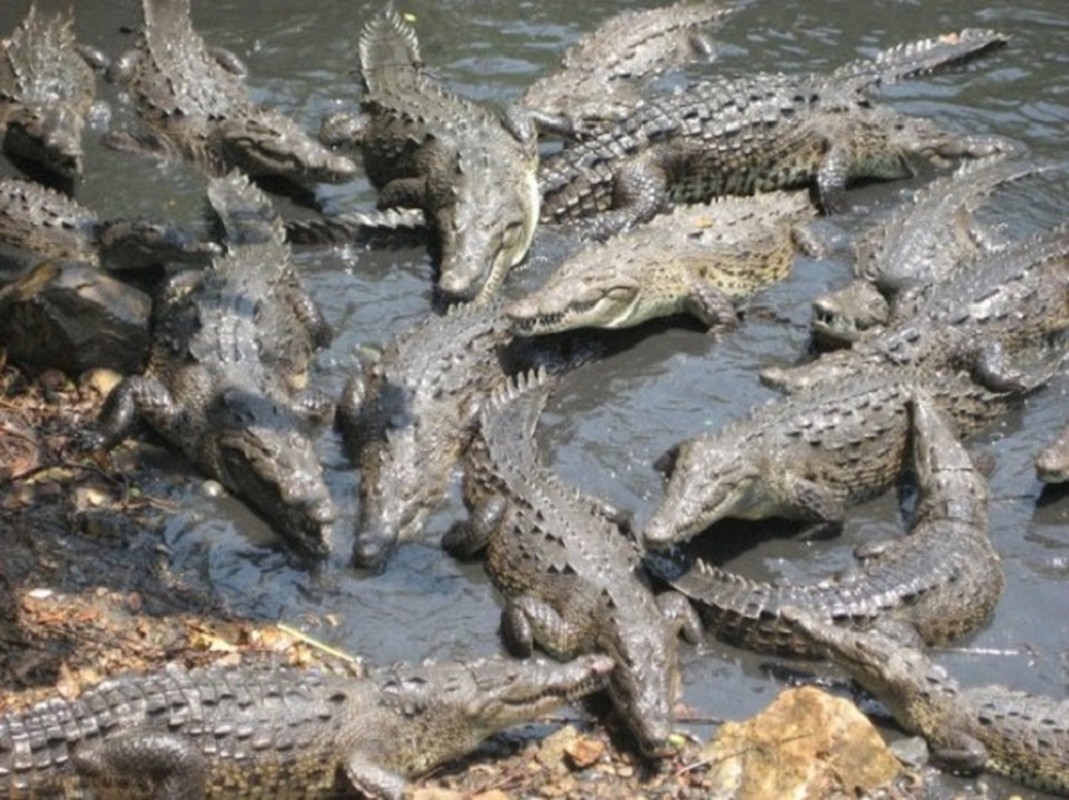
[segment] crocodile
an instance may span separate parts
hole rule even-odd
[[[799,608],[787,607],[782,611],[785,619],[822,649],[826,656],[878,699],[906,732],[923,735],[930,745],[933,761],[954,772],[976,773],[986,769],[1033,788],[1069,796],[1069,701],[1031,694],[1000,686],[964,688],[923,652],[877,630],[862,632],[839,627]]]
[[[962,436],[969,436],[994,422],[1029,392],[1046,383],[1058,368],[1050,363],[1058,359],[1044,349],[1027,360],[1028,383],[998,393],[977,384],[966,373],[905,368],[857,370],[836,386],[818,386],[769,403],[726,427],[699,435],[674,446],[658,463],[671,472],[664,497],[643,530],[644,544],[656,549],[691,538],[722,518],[755,519],[778,517],[816,523],[816,532],[834,532],[842,523],[845,506],[873,497],[891,486],[900,473],[909,440],[908,400],[919,391],[927,392],[939,409],[948,415]]]
[[[1069,225],[1065,224],[981,256],[960,268],[950,278],[930,286],[925,298],[915,303],[915,313],[883,332],[875,332],[856,342],[851,349],[829,352],[812,362],[794,367],[769,367],[761,371],[762,383],[787,391],[834,383],[856,372],[861,363],[893,369],[905,365],[928,369],[964,368],[987,387],[998,390],[1017,380],[1012,363],[1014,355],[1021,349],[1049,339],[1069,328]]]
[[[430,513],[443,501],[446,488],[472,438],[479,406],[495,386],[507,380],[506,363],[502,362],[503,349],[511,338],[508,323],[496,302],[482,308],[468,304],[452,305],[443,316],[431,315],[393,339],[378,359],[367,361],[360,372],[349,378],[338,405],[338,416],[353,463],[359,464],[361,473],[360,504],[352,562],[359,566],[381,569],[394,546],[417,537]]]
[[[592,654],[564,664],[541,660],[491,659],[371,668],[361,675],[294,667],[256,658],[239,665],[186,669],[173,665],[154,673],[113,677],[87,689],[74,699],[57,697],[0,718],[0,794],[6,798],[77,797],[171,800],[368,797],[401,800],[407,780],[474,750],[485,738],[506,728],[529,721],[602,687],[614,665],[608,657]]]
[[[105,138],[108,144],[119,149],[146,150],[164,156],[181,155],[217,177],[236,167],[253,177],[276,176],[301,184],[311,181],[342,182],[357,176],[357,165],[347,156],[334,153],[280,112],[253,103],[241,75],[230,65],[225,65],[193,28],[189,0],[143,0],[144,25],[136,50],[121,57],[108,72],[113,81],[128,83],[139,113],[151,130],[146,135],[116,132]]]
[[[873,104],[863,90],[974,56],[1003,44],[1007,37],[993,31],[969,30],[891,48],[866,61],[853,62],[829,73],[794,76],[767,73],[697,82],[680,91],[651,99],[635,108],[623,121],[579,142],[571,143],[544,160],[539,171],[543,222],[583,221],[582,230],[599,239],[649,218],[671,204],[701,202],[721,194],[748,194],[775,189],[812,187],[823,211],[832,212],[845,207],[845,188],[850,181],[862,178],[896,179],[910,174],[906,156],[914,153],[934,160],[991,155],[1011,147],[999,138],[952,135],[927,120],[907,116]]]
[[[1069,424],[1058,433],[1058,434],[1036,457],[1035,462],[1036,472],[1039,479],[1047,483],[1062,483],[1069,482]]]
[[[813,303],[812,333],[816,343],[827,349],[849,346],[870,329],[911,317],[927,286],[950,278],[959,268],[991,248],[983,232],[978,229],[972,216],[981,203],[1002,185],[1038,171],[1034,165],[996,157],[963,163],[952,175],[939,177],[914,193],[911,202],[899,207],[886,221],[865,231],[856,247],[855,280],[842,289],[816,299]]]
[[[173,261],[204,264],[223,251],[218,244],[196,236],[171,223],[141,219],[101,220],[96,213],[64,194],[34,182],[12,178],[0,178],[0,271],[21,272],[45,260],[73,261],[92,267],[104,266],[110,269],[136,269],[150,264]]]
[[[485,547],[487,572],[506,599],[501,628],[507,645],[515,655],[528,655],[536,643],[556,658],[567,659],[583,652],[604,652],[617,663],[607,686],[615,708],[646,757],[668,755],[672,708],[679,681],[677,636],[682,633],[694,642],[701,631],[696,614],[683,597],[670,591],[656,596],[648,584],[635,543],[617,525],[618,512],[564,484],[539,459],[534,438],[536,423],[549,393],[545,372],[539,369],[499,388],[480,411],[478,433],[468,454],[463,493],[472,519],[453,526],[444,542],[450,550],[471,553]]]
[[[792,266],[800,224],[816,212],[804,193],[774,192],[751,198],[724,197],[706,206],[679,207],[604,243],[593,243],[560,266],[542,288],[512,303],[505,309],[518,335],[545,334],[582,327],[624,328],[638,325],[650,319],[678,313],[689,313],[711,328],[736,322],[735,304],[766,285],[784,278]]]
[[[188,270],[171,277],[164,285],[153,307],[153,336],[146,373],[125,378],[107,397],[90,442],[107,445],[117,442],[138,416],[181,451],[204,473],[240,496],[273,525],[302,555],[323,556],[329,550],[328,535],[335,513],[308,431],[332,413],[332,404],[306,386],[308,364],[313,350],[329,340],[329,331],[311,300],[301,291],[284,239],[283,227],[266,196],[238,171],[209,182],[208,198],[226,229],[227,252],[202,271]]]
[[[82,134],[96,95],[96,77],[75,39],[73,28],[73,6],[52,15],[39,13],[32,2],[26,16],[9,38],[0,41],[0,128],[5,152],[10,156],[32,163],[63,182],[70,182],[83,171]]]
[[[999,599],[1004,581],[1000,560],[988,536],[989,490],[950,426],[922,393],[910,398],[912,455],[919,494],[908,536],[901,539],[864,545],[865,563],[819,583],[803,585],[757,582],[700,560],[669,582],[696,604],[709,630],[724,639],[756,651],[819,658],[820,652],[781,617],[784,606],[801,607],[822,620],[858,628],[891,626],[907,631],[926,644],[940,644],[972,631],[987,620]]]
[[[439,273],[438,286],[447,296],[484,302],[496,293],[508,270],[526,257],[538,221],[539,193],[536,178],[538,159],[537,134],[530,118],[517,107],[502,114],[450,93],[423,71],[415,32],[390,8],[367,23],[360,39],[360,61],[365,91],[361,107],[364,112],[357,136],[369,180],[379,191],[379,208],[410,207],[423,209],[435,232]]]
[[[572,136],[590,135],[608,123],[618,121],[642,100],[634,81],[650,78],[695,57],[711,57],[714,48],[703,30],[706,26],[720,23],[738,10],[741,4],[726,5],[718,0],[702,2],[679,2],[659,8],[624,11],[609,18],[567,50],[563,56],[560,70],[537,80],[525,90],[519,102],[530,111],[541,131]]]

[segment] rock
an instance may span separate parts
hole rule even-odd
[[[824,798],[839,795],[854,797],[886,785],[901,771],[901,766],[871,723],[853,704],[812,687],[785,690],[762,714],[742,723],[725,723],[716,738],[706,746],[702,756],[710,765],[711,795],[750,800],[762,798]]]
[[[0,290],[0,341],[11,359],[39,367],[56,367],[73,376],[96,367],[112,369],[123,374],[140,372],[148,350],[151,300],[144,292],[116,280],[97,269],[80,263],[46,261]]]

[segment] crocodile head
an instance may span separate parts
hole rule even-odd
[[[827,294],[814,300],[812,330],[814,338],[823,347],[830,349],[847,346],[856,341],[869,330],[887,323],[890,317],[890,309],[886,299],[872,282],[858,279],[839,291]]]
[[[419,774],[439,763],[470,751],[488,736],[510,726],[527,722],[603,687],[615,663],[605,655],[585,655],[564,663],[535,658],[523,660],[489,659],[465,663],[426,664],[422,666],[399,665],[381,671],[376,677],[383,703],[403,710],[406,736],[393,740],[387,766],[405,775]]]
[[[443,189],[440,197],[432,197],[430,202],[439,239],[439,288],[452,298],[484,302],[496,294],[508,271],[525,257],[533,238],[539,217],[541,197],[537,181],[537,138],[532,122],[513,122],[509,137],[493,136],[492,143],[509,148],[502,154],[495,145],[459,158],[452,185]]]
[[[316,182],[344,182],[356,176],[358,169],[354,161],[346,156],[335,153],[304,132],[297,124],[281,113],[262,109],[255,115],[243,115],[220,124],[220,133],[225,161],[253,177],[280,176],[299,183]]]
[[[40,165],[49,172],[65,180],[72,180],[81,173],[83,153],[81,140],[85,117],[80,113],[58,102],[49,106],[20,106],[9,116],[4,148],[9,155]]]
[[[912,173],[904,161],[906,154],[914,154],[928,159],[940,167],[960,158],[980,158],[1015,152],[1017,148],[1009,140],[995,136],[970,136],[958,134],[942,129],[928,119],[903,115],[885,107],[873,109],[888,139],[886,152],[872,152],[876,160],[862,164],[863,170],[860,174],[870,177],[896,179]],[[885,158],[887,154],[898,154],[899,158]]]
[[[670,466],[670,476],[662,502],[646,524],[642,535],[643,543],[650,548],[659,549],[692,538],[719,520],[730,517],[745,519],[760,519],[767,515],[769,500],[765,496],[769,478],[762,464],[755,460],[746,442],[728,432],[708,434],[681,443],[658,462],[658,466]]]
[[[595,263],[585,263],[582,271],[569,269],[567,264],[557,271],[542,288],[528,296],[512,302],[505,310],[516,334],[524,336],[547,334],[584,327],[621,328],[636,325],[643,321],[641,299],[642,283],[633,276],[614,270],[612,264],[599,261]]]
[[[303,554],[313,557],[325,557],[329,551],[330,530],[336,513],[323,477],[322,468],[310,440],[298,430],[295,417],[283,410],[269,419],[261,406],[253,413],[249,413],[240,425],[232,424],[221,430],[216,437],[223,482],[233,489]]]
[[[882,702],[899,723],[915,731],[920,728],[916,723],[917,715],[927,713],[942,700],[953,705],[958,702],[954,685],[944,669],[930,661],[923,652],[877,629],[862,632],[826,621],[807,611],[791,606],[784,606],[780,612],[782,619],[801,635],[810,639],[835,663]]]

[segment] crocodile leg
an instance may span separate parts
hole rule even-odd
[[[400,207],[421,208],[426,205],[426,199],[428,192],[427,180],[422,177],[409,177],[405,178],[398,178],[390,181],[379,190],[378,209],[384,209],[394,207]]]
[[[98,418],[95,433],[91,438],[91,444],[110,447],[119,441],[132,427],[139,416],[154,425],[158,422],[161,430],[169,430],[174,428],[181,412],[169,391],[161,381],[153,377],[133,376],[125,379],[108,395]]]
[[[457,558],[470,558],[484,549],[487,545],[491,535],[502,519],[507,509],[507,500],[499,496],[495,495],[480,503],[471,512],[469,519],[456,521],[443,536],[441,544],[446,551]]]
[[[838,534],[845,517],[845,504],[842,498],[822,485],[800,476],[788,474],[784,477],[781,489],[783,493],[783,501],[796,517],[814,524],[804,532],[805,538],[817,538]]]
[[[398,773],[374,763],[361,753],[353,753],[345,762],[344,771],[352,786],[364,796],[371,798],[383,798],[383,800],[400,800],[403,796],[406,783],[405,778]]]
[[[1024,375],[1010,366],[1010,358],[1000,342],[987,342],[975,347],[972,356],[972,377],[977,383],[993,392],[1022,392],[1027,390],[1027,384]]]
[[[971,735],[962,731],[952,731],[950,735],[939,741],[931,741],[932,751],[932,760],[947,770],[959,774],[977,774],[983,770],[989,759],[989,754],[984,744]]]
[[[535,643],[552,656],[560,660],[567,660],[587,648],[589,633],[587,626],[579,626],[569,621],[549,603],[529,594],[509,599],[502,617],[502,634],[509,652],[519,657],[530,657]]]
[[[613,194],[612,209],[598,214],[580,226],[583,233],[597,240],[604,240],[636,224],[647,221],[665,209],[669,182],[664,161],[666,156],[653,148],[648,152],[625,162],[616,170],[613,180]]]
[[[667,622],[687,643],[696,644],[702,640],[703,628],[699,616],[687,598],[681,593],[674,591],[667,591],[657,595],[656,599],[659,609]]]
[[[738,324],[739,318],[732,299],[724,292],[711,283],[705,282],[697,282],[692,288],[684,303],[685,311],[696,317],[709,327],[711,333],[718,329],[732,327]]]
[[[169,733],[135,729],[111,737],[97,746],[77,753],[74,758],[76,769],[95,790],[94,796],[121,796],[127,800],[203,800],[206,796],[209,769],[205,757],[187,738]]]

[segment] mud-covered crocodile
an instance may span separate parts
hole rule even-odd
[[[103,266],[114,269],[138,268],[147,264],[174,261],[204,263],[223,252],[218,244],[196,236],[171,223],[141,219],[103,221],[92,211],[66,195],[33,182],[12,178],[0,178],[0,271],[20,272],[48,259],[76,261],[94,267]]]
[[[301,290],[289,256],[282,225],[264,194],[237,171],[209,183],[208,198],[225,227],[227,252],[202,271],[183,271],[166,282],[153,308],[154,332],[146,374],[127,378],[110,393],[100,415],[96,441],[115,443],[138,416],[186,455],[204,474],[221,482],[272,523],[284,539],[304,554],[323,555],[328,551],[328,535],[335,513],[308,430],[311,423],[321,421],[333,411],[332,404],[305,387],[312,350],[329,340],[329,331],[309,297]]]
[[[1069,225],[1063,225],[976,258],[955,271],[950,278],[929,286],[924,297],[916,302],[913,314],[884,332],[874,332],[855,343],[852,348],[824,354],[815,361],[795,367],[769,367],[761,371],[762,383],[789,391],[839,382],[865,366],[880,368],[963,369],[969,371],[975,380],[995,390],[1007,388],[1017,379],[1013,362],[1017,352],[1057,336],[1069,326]]]
[[[773,192],[751,198],[723,198],[706,206],[678,207],[631,231],[624,232],[604,243],[591,244],[560,266],[541,288],[509,304],[506,310],[518,335],[536,335],[584,327],[623,328],[675,313],[689,313],[710,327],[736,322],[736,303],[788,274],[794,258],[800,225],[816,212],[804,193]]]
[[[137,49],[123,56],[109,72],[114,80],[127,83],[138,111],[151,130],[146,134],[115,133],[106,138],[109,144],[122,149],[145,150],[167,156],[180,154],[216,176],[236,167],[254,177],[277,176],[297,182],[320,181],[338,182],[352,179],[358,171],[354,162],[346,156],[332,152],[281,112],[252,103],[242,76],[226,65],[193,28],[189,0],[143,0],[144,25]]]
[[[814,657],[820,653],[782,617],[784,606],[797,606],[825,621],[857,628],[892,625],[927,644],[940,644],[967,633],[986,621],[999,599],[1004,581],[1000,560],[988,536],[989,493],[986,482],[941,414],[923,394],[911,398],[911,450],[919,496],[908,535],[900,539],[864,545],[864,563],[820,582],[803,585],[757,582],[700,560],[669,582],[696,604],[709,630],[726,640],[757,651]]]
[[[650,78],[695,57],[711,57],[713,47],[703,28],[723,21],[741,7],[741,3],[726,4],[718,0],[704,0],[700,2],[679,2],[659,8],[623,11],[609,18],[567,50],[562,58],[561,69],[538,79],[524,91],[519,104],[530,110],[540,129],[569,136],[588,135],[608,123],[619,120],[642,99],[635,81]]]
[[[991,245],[973,218],[973,213],[1000,186],[1036,171],[1035,165],[997,157],[963,163],[952,175],[939,177],[914,193],[910,202],[898,207],[888,219],[865,231],[856,246],[855,279],[844,288],[818,298],[813,303],[812,333],[817,343],[826,348],[848,346],[871,328],[889,325],[912,315],[927,286],[950,278],[958,268],[978,257]]]
[[[968,436],[994,422],[1030,390],[1048,381],[1057,367],[1057,356],[1046,352],[1030,355],[1024,372],[1029,380],[1004,392],[994,392],[975,383],[967,374],[902,368],[897,370],[873,369],[856,371],[836,386],[820,386],[766,404],[739,421],[681,442],[661,460],[671,472],[663,499],[647,523],[642,536],[647,545],[656,548],[689,539],[722,518],[757,519],[780,517],[811,522],[830,531],[842,523],[845,505],[863,501],[889,488],[899,476],[909,441],[908,400],[921,390],[950,418],[961,435]]]
[[[52,698],[25,711],[0,717],[0,795],[11,800],[50,797],[121,797],[125,800],[239,800],[243,798],[327,798],[357,796],[400,800],[408,779],[474,750],[483,739],[507,727],[527,722],[603,686],[613,661],[596,654],[563,664],[542,660],[518,661],[502,659],[376,668],[359,677],[255,661],[234,667],[211,667],[186,670],[173,666],[155,673],[109,679],[88,689],[75,699]]]
[[[933,761],[954,772],[973,773],[988,770],[1028,786],[1062,795],[1069,795],[1069,700],[1034,695],[1000,686],[964,688],[923,653],[878,630],[862,632],[836,626],[801,609],[789,607],[782,612],[800,634],[807,636],[835,663],[884,704],[893,717],[906,731],[923,735],[929,743]]]
[[[539,171],[544,223],[583,219],[586,230],[599,239],[646,219],[673,203],[702,202],[721,194],[748,194],[780,188],[813,187],[823,210],[834,211],[845,205],[844,190],[850,181],[860,178],[898,178],[909,174],[906,155],[920,155],[935,159],[987,155],[1007,149],[1007,143],[991,137],[958,136],[940,129],[927,120],[906,116],[872,103],[864,90],[973,56],[1005,43],[1005,37],[993,31],[968,30],[885,50],[870,60],[853,62],[829,73],[805,75],[759,74],[733,79],[711,79],[641,104],[618,123],[545,159]]]
[[[673,592],[655,596],[648,585],[636,545],[610,517],[617,516],[606,505],[567,486],[540,462],[534,437],[536,424],[549,392],[544,373],[529,373],[498,390],[480,412],[479,432],[469,452],[464,484],[465,501],[472,518],[455,526],[443,542],[451,551],[474,552],[485,546],[487,572],[506,598],[501,628],[507,645],[517,655],[529,654],[535,644],[557,658],[567,659],[583,652],[604,652],[617,663],[609,679],[609,694],[620,717],[646,756],[663,756],[669,751],[673,704],[678,686],[678,636],[681,631],[693,640],[699,633],[699,621],[685,599]]]
[[[536,131],[529,117],[517,108],[502,114],[450,93],[423,71],[415,32],[390,8],[368,22],[359,41],[360,61],[365,91],[357,130],[325,135],[330,141],[352,138],[362,149],[366,173],[379,192],[379,206],[421,208],[436,233],[440,288],[451,297],[484,300],[495,294],[508,270],[527,255],[538,219],[539,195],[536,179],[538,156]],[[340,127],[337,119],[325,121],[325,129]]]
[[[1038,453],[1035,460],[1036,473],[1040,480],[1049,483],[1062,483],[1069,482],[1069,424],[1057,434],[1055,438]]]
[[[26,16],[9,38],[0,41],[0,129],[6,154],[38,166],[62,181],[72,181],[82,170],[82,134],[96,95],[96,77],[76,41],[73,30],[73,5],[53,15],[39,12],[32,2]]]

